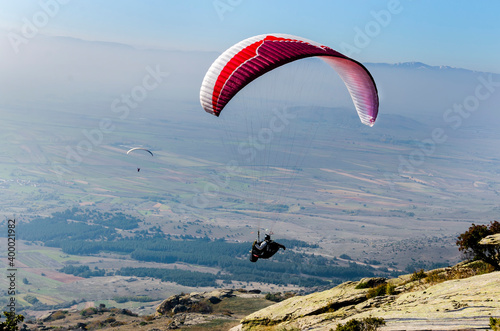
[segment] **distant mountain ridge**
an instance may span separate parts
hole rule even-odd
[[[480,73],[482,71],[473,70],[459,67],[455,67],[444,65],[434,66],[418,61],[411,61],[407,62],[401,62],[391,63],[379,62],[381,63],[373,62],[362,63],[367,66],[379,67],[411,69],[430,70],[455,70]],[[144,47],[138,47],[134,45],[122,42],[101,40],[87,40],[82,38],[69,36],[50,36],[41,34],[40,36],[48,40],[63,41],[74,43],[93,44],[105,47],[113,47],[131,50],[140,50]],[[170,48],[165,48],[150,46],[143,49],[145,50],[155,52],[182,52],[191,53],[189,52],[198,53],[211,53],[218,54],[222,52],[223,50],[219,52],[215,51],[191,50],[186,50]],[[492,72],[494,74],[498,74],[493,72]]]
[[[457,67],[448,66],[444,65],[434,66],[426,64],[422,62],[414,61],[409,62],[385,63],[374,63],[369,62],[367,63],[363,63],[367,66],[372,67],[397,68],[404,69],[431,70],[453,70],[474,73],[479,73],[480,71],[473,70]],[[497,73],[492,73],[495,74]]]
[[[366,65],[375,66],[394,67],[398,68],[419,69],[429,69],[442,68],[442,66],[437,66],[439,67],[428,65],[424,63],[416,61],[410,61],[412,62],[407,62],[387,63],[365,63]],[[445,66],[445,68],[450,68],[452,67]]]

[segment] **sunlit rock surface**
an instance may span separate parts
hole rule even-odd
[[[304,296],[290,298],[286,300],[256,312],[243,319],[240,326],[233,328],[235,330],[258,330],[266,326],[271,330],[286,327],[290,328],[294,327],[303,330],[325,330],[334,329],[338,323],[345,323],[351,319],[362,319],[370,316],[383,318],[387,324],[380,330],[446,330],[469,329],[489,329],[489,317],[500,317],[500,271],[462,279],[450,280],[433,285],[415,282],[408,288],[409,276],[388,280],[402,293],[393,295],[380,296],[368,299],[366,295],[369,289],[356,289],[357,282],[347,282],[329,290]]]

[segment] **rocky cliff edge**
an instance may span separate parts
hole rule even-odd
[[[483,271],[469,265],[459,265],[454,267],[402,276],[396,279],[386,280],[382,278],[363,279],[358,282],[347,282],[329,290],[304,296],[296,296],[258,311],[244,318],[239,325],[230,330],[311,330],[334,330],[339,323],[344,324],[351,319],[362,319],[370,316],[384,319],[386,324],[379,330],[456,330],[489,329],[490,317],[500,318],[500,272],[492,272],[478,275]],[[381,288],[392,294],[379,293]]]

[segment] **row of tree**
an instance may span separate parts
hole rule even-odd
[[[335,259],[330,259],[320,256],[298,253],[289,250],[284,254],[278,254],[271,260],[261,260],[255,264],[248,262],[249,249],[252,243],[232,243],[221,240],[211,240],[204,238],[185,240],[176,240],[161,238],[128,238],[111,241],[53,240],[46,244],[61,248],[67,254],[97,254],[101,252],[113,252],[123,254],[129,254],[131,258],[139,261],[163,263],[174,263],[179,262],[196,265],[220,268],[223,272],[218,279],[229,280],[264,282],[284,285],[291,284],[306,286],[323,286],[331,282],[336,283],[351,279],[374,276],[380,273],[371,267],[351,263],[347,266],[339,266]],[[297,241],[283,241],[290,249],[297,245],[304,246],[308,243]],[[204,274],[208,279],[212,279],[211,274]]]
[[[29,222],[18,222],[16,234],[18,239],[30,241],[40,241],[45,242],[62,238],[73,240],[114,240],[121,237],[115,229],[122,229],[126,230],[135,229],[142,220],[126,214],[119,212],[112,213],[108,212],[102,212],[91,209],[87,209],[74,207],[61,212],[55,212],[49,217],[38,217],[33,219]],[[2,224],[0,229],[5,228],[7,224]]]

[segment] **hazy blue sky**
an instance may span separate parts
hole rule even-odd
[[[126,0],[56,0],[22,1],[0,0],[0,23],[3,53],[14,50],[5,49],[14,33],[31,39],[44,35],[70,36],[88,40],[111,41],[130,44],[135,46],[171,49],[222,51],[237,42],[253,35],[276,32],[294,34],[322,43],[365,62],[395,62],[418,61],[433,65],[447,65],[485,71],[500,72],[498,63],[500,26],[500,1],[460,1],[410,0],[350,1],[238,0],[179,1],[162,0],[136,1]],[[29,24],[36,26],[37,31],[30,36]]]

